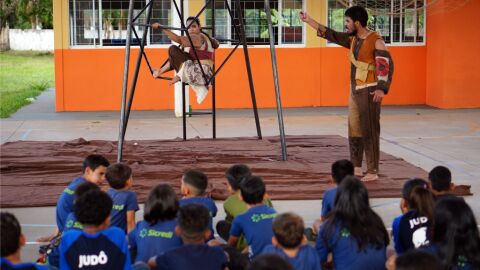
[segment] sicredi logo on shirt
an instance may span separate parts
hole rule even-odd
[[[103,265],[107,264],[108,260],[108,258],[104,251],[100,251],[99,255],[79,255],[79,266],[77,267],[81,268],[85,266],[88,266]]]
[[[169,239],[173,237],[173,232],[167,232],[159,231],[151,229],[147,230],[148,229],[142,229],[140,232],[140,237],[143,238],[147,236],[152,237],[158,237],[165,238],[169,238]]]
[[[251,217],[252,222],[257,223],[263,220],[267,219],[271,219],[275,218],[277,214],[275,213],[271,214],[253,214]]]

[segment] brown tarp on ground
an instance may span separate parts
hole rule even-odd
[[[287,143],[289,160],[285,162],[281,161],[281,149],[278,137],[266,137],[261,140],[254,138],[196,139],[185,141],[179,140],[131,141],[125,142],[124,159],[132,168],[134,180],[133,189],[137,194],[140,202],[144,202],[150,188],[157,184],[169,183],[178,191],[183,170],[194,168],[203,171],[209,178],[209,191],[214,199],[223,199],[227,197],[226,182],[224,172],[230,166],[237,163],[244,163],[251,167],[253,173],[262,177],[267,185],[267,191],[271,198],[291,200],[320,199],[326,189],[333,187],[329,180],[331,164],[336,160],[349,158],[347,139],[340,136],[287,136]],[[1,191],[0,201],[1,207],[27,207],[55,205],[59,195],[72,179],[80,175],[83,158],[90,154],[102,154],[112,162],[116,160],[117,142],[95,140],[90,142],[80,138],[76,140],[67,142],[39,141],[25,141],[11,142],[1,145],[0,153],[1,161]],[[380,160],[380,180],[366,184],[371,197],[399,197],[404,180],[413,177],[426,178],[427,174],[424,170],[396,157],[382,152]]]

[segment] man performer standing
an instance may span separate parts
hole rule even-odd
[[[345,11],[345,33],[337,32],[317,22],[304,12],[300,12],[301,20],[317,30],[317,35],[350,50],[349,57],[351,64],[351,73],[350,77],[351,87],[349,102],[348,133],[351,160],[355,167],[355,175],[362,177],[362,181],[373,181],[378,179],[379,165],[380,112],[382,100],[389,90],[393,72],[393,62],[382,38],[377,32],[371,31],[367,28],[368,14],[365,8],[358,6],[352,6]],[[363,176],[362,161],[364,151],[366,156],[367,166],[367,174]]]

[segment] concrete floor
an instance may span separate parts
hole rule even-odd
[[[480,113],[480,109],[441,110],[423,106],[384,106],[382,113],[381,151],[403,158],[409,162],[428,171],[438,165],[444,165],[451,169],[455,183],[471,185],[474,196],[465,197],[480,221]],[[19,140],[70,140],[82,137],[88,140],[96,139],[117,140],[119,119],[119,112],[82,112],[54,113],[54,90],[49,90],[41,95],[34,103],[20,110],[8,119],[2,119],[0,126],[1,143]],[[301,108],[284,110],[285,130],[287,135],[318,135],[335,134],[347,136],[347,111],[345,107],[322,108]],[[127,140],[162,139],[170,139],[182,136],[182,123],[180,118],[175,118],[172,111],[143,111],[132,113],[126,137]],[[39,208],[12,208],[7,210],[16,215],[22,224],[24,232],[29,243],[22,253],[24,260],[35,260],[38,246],[34,241],[38,237],[53,231],[55,222],[55,210],[52,206]],[[217,137],[257,136],[252,110],[219,110],[217,114]],[[287,211],[294,211],[303,216],[308,225],[319,216],[321,205],[320,199],[310,201],[274,201],[275,208],[280,212]],[[392,219],[399,214],[399,199],[372,199],[371,204],[384,221],[387,227],[391,226]],[[196,116],[188,119],[188,137],[211,137],[211,118],[207,116]],[[275,109],[263,109],[259,111],[263,136],[279,135]],[[222,202],[217,202],[219,213],[216,220],[224,218]],[[143,216],[140,210],[137,214],[137,220]]]

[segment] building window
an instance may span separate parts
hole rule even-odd
[[[375,1],[361,0],[328,0],[328,7],[327,26],[337,31],[344,31],[344,12],[349,6],[358,5],[365,7],[369,13],[368,28],[379,33],[384,39],[387,44],[423,43],[425,32],[425,9],[424,0],[379,0]]]
[[[126,46],[129,0],[69,0],[70,28],[70,45],[75,46],[87,45],[90,46]],[[157,0],[153,2],[151,23],[158,22],[164,25],[171,25],[171,0]],[[171,44],[170,40],[163,34],[161,30],[154,30],[149,33],[147,44]],[[134,0],[134,6],[133,17],[137,16],[147,4],[149,0]],[[138,40],[133,33],[131,45],[138,45],[143,34],[144,26],[134,26],[139,38]],[[146,23],[146,12],[143,12],[137,21],[139,23]]]
[[[303,7],[303,0],[269,0],[270,4],[273,30],[275,37],[275,44],[303,44],[303,32],[304,26],[299,17],[299,13]],[[241,2],[245,24],[245,31],[247,43],[257,45],[269,45],[268,22],[265,11],[265,0],[246,0]],[[238,34],[235,29],[235,25],[230,22],[230,17],[224,0],[214,0],[216,12],[215,15],[215,37],[239,40]],[[238,21],[238,10],[235,1],[229,0],[228,2],[231,8],[235,21]],[[211,27],[211,7],[207,8],[206,25]]]

